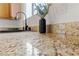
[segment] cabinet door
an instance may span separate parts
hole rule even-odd
[[[10,7],[10,3],[0,3],[0,18],[7,19],[9,19],[11,17],[11,13],[10,10],[11,12]]]

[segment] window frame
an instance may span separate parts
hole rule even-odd
[[[37,11],[37,9],[36,11],[34,7],[35,5],[34,4],[36,3],[28,3],[32,5],[31,8],[31,16],[28,17],[27,18],[33,17],[32,16],[38,14],[33,12]],[[26,15],[28,15],[27,12],[29,11],[26,11]],[[27,8],[27,3],[26,5],[26,10]]]

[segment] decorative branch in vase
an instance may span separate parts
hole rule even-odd
[[[37,12],[37,14],[41,19],[39,21],[39,32],[42,33],[46,33],[46,23],[45,16],[48,14],[49,8],[51,4],[43,3],[38,3],[36,4],[35,4]]]

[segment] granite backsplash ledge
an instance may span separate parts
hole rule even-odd
[[[51,30],[52,28],[51,32],[55,34],[61,33],[67,35],[79,35],[79,22],[69,22],[67,23],[59,23],[51,25]]]

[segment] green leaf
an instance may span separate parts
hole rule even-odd
[[[42,18],[44,18],[47,14],[49,10],[49,5],[45,3],[46,4],[41,4],[35,5],[36,7],[37,12],[38,10],[38,15]]]

